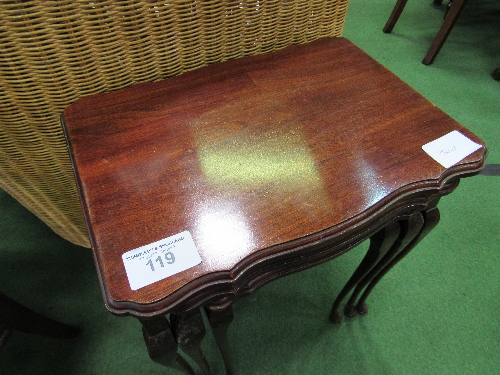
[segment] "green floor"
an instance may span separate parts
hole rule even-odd
[[[441,205],[441,223],[420,245],[381,282],[369,300],[370,314],[332,326],[327,319],[332,301],[367,249],[365,245],[334,261],[268,284],[250,297],[238,301],[234,307],[236,317],[229,334],[236,373],[240,375],[273,374],[497,374],[500,367],[500,176],[479,176],[463,181],[453,195],[443,198]],[[14,333],[0,354],[0,374],[164,374],[166,370],[149,361],[142,342],[139,323],[132,318],[116,318],[106,311],[103,304],[90,250],[76,247],[61,239],[5,193],[0,190],[0,290],[44,314],[83,328],[81,336],[73,341],[62,341]],[[471,0],[433,66],[425,67],[420,63],[442,19],[443,10],[432,6],[432,0],[410,1],[392,35],[380,32],[396,0],[352,0],[344,35],[390,69],[442,109],[485,140],[490,151],[488,163],[500,164],[500,83],[490,79],[490,72],[500,64],[500,2],[492,0]],[[221,361],[213,347],[213,338],[208,334],[204,347],[214,374],[223,374]]]

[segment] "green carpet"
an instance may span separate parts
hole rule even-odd
[[[277,374],[496,374],[500,365],[500,230],[500,176],[478,176],[463,181],[454,193],[441,201],[441,223],[409,256],[387,275],[369,299],[370,312],[367,316],[345,321],[339,325],[331,325],[327,319],[331,303],[366,251],[366,243],[334,261],[276,281],[234,304],[235,320],[229,332],[235,370],[238,375]],[[0,374],[165,374],[166,370],[149,360],[142,341],[139,323],[132,318],[118,318],[107,312],[103,304],[90,250],[77,247],[61,239],[4,192],[0,190],[0,291],[47,316],[84,328],[80,337],[72,341],[62,341],[19,333],[13,334],[0,354]],[[383,64],[442,109],[485,140],[490,152],[488,163],[500,164],[500,83],[491,79],[490,74],[500,63],[500,6],[498,1],[487,0],[470,1],[434,64],[426,68],[421,61],[442,19],[444,9],[432,7],[432,0],[410,1],[392,34],[383,34],[381,30],[396,0],[352,0],[344,35]],[[214,374],[222,374],[224,369],[209,333],[203,345]]]

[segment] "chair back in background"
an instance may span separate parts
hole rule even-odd
[[[0,161],[0,186],[64,238],[78,245],[90,246],[66,145],[59,117],[65,107],[80,97],[96,93],[120,89],[138,82],[155,81],[209,64],[249,55],[273,51],[295,43],[304,43],[326,36],[341,36],[349,0],[317,1],[223,1],[219,0],[137,1],[61,1],[3,1],[0,5]]]

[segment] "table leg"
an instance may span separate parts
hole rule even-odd
[[[194,372],[190,366],[185,360],[177,351],[178,346],[168,320],[163,316],[152,318],[138,318],[142,325],[143,336],[144,338],[149,356],[153,361],[167,367],[175,369],[186,375],[194,375]]]
[[[440,214],[437,207],[432,208],[423,212],[423,225],[419,224],[420,228],[419,232],[405,247],[402,243],[401,250],[376,276],[370,283],[359,300],[356,307],[357,311],[361,314],[366,314],[368,310],[367,306],[365,302],[367,298],[373,289],[386,273],[412,250],[439,222]],[[416,227],[412,229],[412,225],[417,225],[409,220],[408,223],[408,233],[412,232]]]
[[[348,316],[353,317],[359,312],[363,313],[363,310],[358,310],[355,306],[357,298],[359,295],[371,281],[375,279],[381,272],[395,257],[401,250],[406,248],[410,243],[421,231],[424,225],[424,219],[421,212],[415,212],[406,220],[397,222],[400,226],[400,232],[398,238],[387,252],[356,286],[354,291],[348,301],[345,308],[345,314]]]
[[[334,323],[340,323],[342,319],[342,315],[339,311],[339,307],[342,301],[347,295],[363,278],[373,267],[391,248],[397,239],[401,228],[397,222],[391,222],[384,228],[373,235],[370,239],[370,246],[367,253],[360,264],[335,300],[332,307],[330,315],[330,320]]]
[[[234,317],[231,305],[224,308],[220,308],[215,306],[210,306],[204,307],[217,344],[223,358],[226,371],[226,375],[233,375],[233,370],[227,337],[227,331]]]
[[[201,348],[201,343],[206,333],[205,327],[200,309],[195,309],[183,314],[170,314],[170,322],[177,342],[182,351],[194,360],[200,367],[204,375],[210,375],[210,369],[204,354]]]
[[[468,0],[455,0],[450,3],[446,14],[443,22],[436,36],[429,49],[422,62],[425,65],[431,65],[446,40],[458,18],[465,6]]]
[[[407,0],[398,0],[396,3],[394,8],[387,22],[383,29],[384,34],[385,33],[391,33],[402,12],[407,2]]]

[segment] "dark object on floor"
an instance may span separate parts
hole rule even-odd
[[[500,68],[498,68],[494,70],[492,74],[493,79],[498,80],[500,81]]]
[[[0,292],[0,348],[5,344],[8,338],[13,331],[17,331],[31,334],[35,334],[48,337],[60,339],[73,339],[78,335],[79,329],[56,321],[39,314],[18,303]]]

